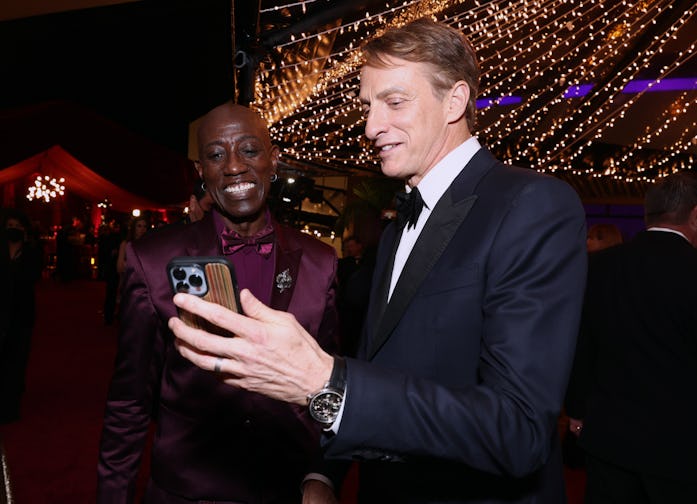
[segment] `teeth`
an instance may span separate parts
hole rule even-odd
[[[387,151],[392,149],[393,147],[394,149],[394,145],[390,144],[391,145],[386,145],[381,148],[381,151]]]
[[[249,190],[253,188],[255,184],[251,183],[242,183],[238,184],[230,185],[225,188],[225,192],[230,193],[236,193],[243,192]]]

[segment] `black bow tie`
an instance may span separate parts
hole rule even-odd
[[[397,219],[397,225],[400,230],[407,226],[407,229],[415,226],[424,204],[423,200],[418,190],[415,186],[409,193],[398,193],[396,197]]]

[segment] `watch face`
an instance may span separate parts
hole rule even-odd
[[[324,390],[313,397],[309,405],[309,412],[313,419],[324,424],[331,424],[336,420],[343,400],[343,396],[340,392],[329,390]]]

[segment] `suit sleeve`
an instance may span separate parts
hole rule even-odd
[[[341,425],[336,436],[326,442],[326,457],[392,461],[429,458],[461,463],[486,472],[518,477],[532,473],[546,463],[551,450],[574,352],[586,275],[585,216],[577,196],[569,186],[551,177],[540,177],[522,186],[510,201],[501,200],[495,204],[509,205],[498,222],[487,223],[487,232],[494,235],[481,257],[483,272],[481,292],[474,297],[462,296],[462,310],[449,323],[460,330],[462,338],[480,338],[476,379],[457,386],[418,376],[407,369],[401,370],[353,359],[348,360],[348,392]],[[414,303],[395,331],[428,332],[428,327],[419,327]],[[458,356],[441,355],[444,366],[457,366]],[[479,320],[463,320],[463,314],[470,314]],[[433,344],[437,344],[438,334],[430,334]],[[479,236],[468,236],[467,240],[478,240]],[[436,312],[439,306],[428,305]]]
[[[97,503],[133,502],[138,472],[151,420],[154,414],[155,395],[159,389],[159,379],[164,351],[163,346],[163,327],[152,303],[144,272],[137,253],[129,246],[121,308],[121,323],[115,367],[108,393],[99,450]]]
[[[339,332],[339,323],[336,302],[337,276],[336,278],[337,260],[335,254],[331,259],[332,267],[328,276],[328,284],[326,292],[326,301],[321,323],[316,337],[318,342],[325,351],[332,354],[338,350]]]

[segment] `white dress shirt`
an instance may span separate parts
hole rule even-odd
[[[406,226],[403,230],[398,248],[396,252],[388,296],[388,302],[391,297],[394,289],[405,264],[434,207],[464,167],[481,147],[476,137],[471,137],[448,154],[425,175],[417,186],[424,202],[424,206],[414,227]],[[412,189],[407,186],[406,189],[409,193]]]

